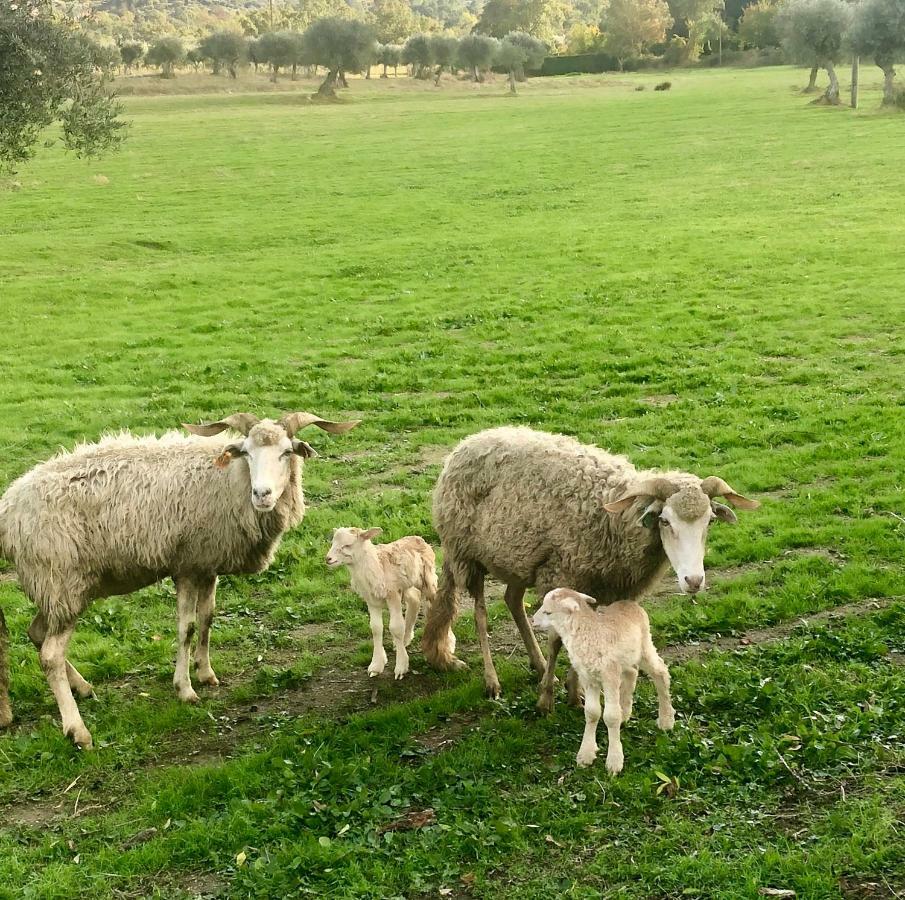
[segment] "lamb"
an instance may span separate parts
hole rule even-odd
[[[600,693],[604,694],[603,718],[608,732],[607,770],[614,775],[622,770],[624,761],[619,728],[631,717],[633,696],[639,668],[652,677],[659,700],[658,728],[669,731],[674,727],[675,715],[670,696],[670,678],[668,670],[652,643],[648,616],[641,606],[632,601],[618,601],[597,611],[595,598],[564,588],[558,588],[546,594],[533,619],[534,626],[552,631],[562,640],[585,697],[585,730],[576,761],[579,766],[591,766],[597,755],[596,731],[601,714]]]
[[[421,602],[431,603],[436,595],[437,585],[435,555],[431,546],[419,536],[407,536],[391,543],[374,546],[371,539],[382,533],[380,528],[361,529],[352,527],[334,529],[332,544],[325,562],[331,569],[346,565],[350,571],[352,588],[368,605],[374,653],[367,671],[372,678],[381,675],[388,661],[383,645],[383,610],[389,608],[390,629],[396,654],[394,674],[398,681],[409,671],[409,657],[406,649],[411,641]],[[404,619],[402,605],[403,598],[405,602]]]
[[[177,588],[178,648],[173,684],[183,702],[198,702],[189,674],[189,654],[197,622],[198,636],[195,658],[199,683],[218,685],[209,657],[209,640],[218,574],[256,573],[268,567],[286,530],[303,520],[302,459],[317,455],[307,442],[295,439],[296,431],[311,424],[332,433],[344,433],[358,422],[333,423],[306,412],[294,412],[276,421],[241,412],[207,425],[185,425],[191,433],[207,438],[233,428],[242,439],[201,440],[170,431],[161,437],[137,437],[125,432],[74,448],[36,466],[12,484],[0,500],[0,554],[15,563],[21,587],[38,608],[28,631],[59,707],[64,733],[83,749],[92,747],[92,738],[81,717],[72,690],[84,699],[92,694],[92,687],[66,659],[66,650],[80,613],[96,598],[129,593],[171,575]],[[0,725],[9,723],[5,640],[0,642]]]
[[[724,498],[741,509],[756,509],[760,503],[741,496],[722,479],[677,472],[639,471],[625,458],[561,435],[553,435],[518,426],[486,430],[465,439],[447,457],[433,494],[433,516],[444,554],[439,590],[427,619],[422,642],[426,660],[440,670],[465,667],[448,649],[447,634],[456,614],[456,592],[467,589],[474,599],[476,627],[483,659],[485,686],[490,697],[500,696],[500,686],[490,653],[483,582],[487,573],[506,584],[505,600],[527,649],[532,666],[543,675],[538,706],[543,713],[552,710],[555,667],[561,641],[552,635],[545,663],[522,604],[525,590],[534,585],[539,597],[564,584],[597,598],[598,603],[637,599],[653,586],[671,563],[681,592],[692,595],[705,588],[704,557],[707,532],[712,521],[737,522],[734,512],[715,498]],[[570,698],[577,700],[575,683],[570,679]]]

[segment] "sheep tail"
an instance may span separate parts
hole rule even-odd
[[[432,667],[442,670],[458,669],[462,664],[453,656],[454,643],[451,639],[451,627],[457,613],[455,581],[448,561],[444,560],[439,585],[429,609],[422,639],[422,650],[427,661]]]

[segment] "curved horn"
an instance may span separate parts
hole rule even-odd
[[[702,480],[700,487],[704,494],[712,498],[719,497],[724,497],[735,507],[743,509],[757,509],[760,505],[759,501],[749,499],[737,493],[726,481],[716,476],[710,476]]]
[[[247,436],[250,430],[259,422],[259,418],[249,413],[236,413],[216,422],[196,425],[183,423],[183,427],[193,434],[204,436],[213,436],[229,428],[233,429]]]
[[[664,501],[677,491],[677,487],[668,479],[664,477],[658,477],[640,482],[634,486],[618,500],[605,504],[603,508],[612,513],[620,512],[628,507],[639,497],[651,497],[658,500]]]
[[[289,437],[293,437],[297,431],[310,425],[314,425],[328,432],[336,434],[345,433],[360,424],[360,420],[345,422],[335,422],[323,419],[313,414],[306,412],[294,412],[286,415],[278,420],[278,424],[285,428]]]

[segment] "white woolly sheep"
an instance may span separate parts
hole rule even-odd
[[[568,585],[597,598],[600,603],[637,599],[659,579],[669,563],[675,571],[680,592],[693,594],[705,588],[704,557],[707,532],[713,519],[736,523],[734,512],[714,499],[722,496],[738,508],[755,509],[760,504],[737,494],[723,479],[678,472],[639,471],[625,458],[566,437],[519,427],[503,427],[478,433],[462,441],[446,459],[433,495],[433,518],[445,554],[438,593],[426,622],[422,645],[428,662],[441,670],[465,666],[447,650],[447,633],[456,615],[456,591],[468,590],[475,602],[475,622],[483,658],[485,683],[489,696],[499,696],[500,686],[490,653],[483,582],[487,573],[506,584],[505,600],[527,648],[532,666],[543,675],[538,708],[547,713],[552,708],[555,665],[561,642],[551,636],[546,664],[522,605],[525,590],[533,585],[540,597],[557,586]],[[570,697],[575,701],[574,680],[570,680]]]
[[[569,589],[559,588],[547,593],[533,619],[534,626],[553,632],[561,639],[584,695],[585,730],[576,761],[579,766],[591,766],[597,755],[596,731],[601,714],[600,693],[604,695],[603,718],[608,731],[607,770],[614,775],[622,770],[624,758],[620,732],[621,726],[631,717],[633,696],[639,668],[651,677],[656,687],[659,702],[658,727],[664,730],[673,729],[675,716],[670,697],[670,676],[666,666],[653,645],[647,613],[634,601],[618,601],[597,610],[594,598]]]
[[[92,738],[81,718],[72,690],[82,698],[92,695],[92,687],[65,658],[78,615],[96,598],[129,593],[171,575],[177,588],[179,637],[174,684],[182,701],[198,701],[189,676],[189,655],[197,619],[198,639],[195,655],[198,682],[217,685],[209,657],[209,633],[214,612],[217,575],[260,572],[269,565],[285,531],[300,522],[304,514],[300,459],[316,455],[308,444],[293,437],[298,429],[312,424],[332,433],[346,432],[358,422],[333,423],[303,411],[272,421],[241,412],[209,425],[185,425],[193,434],[209,437],[231,428],[243,434],[243,439],[201,440],[171,432],[159,437],[136,437],[126,432],[65,452],[37,466],[13,483],[0,500],[0,554],[15,563],[21,588],[38,607],[29,631],[61,714],[63,732],[82,748],[91,748]],[[7,660],[0,640],[0,724],[9,717],[6,683]]]
[[[351,527],[334,529],[332,544],[326,558],[327,565],[332,568],[347,566],[350,572],[352,588],[368,605],[374,653],[367,671],[372,678],[382,674],[388,660],[383,645],[383,610],[389,609],[389,624],[396,655],[394,674],[398,681],[409,671],[409,659],[406,647],[410,644],[421,602],[431,603],[436,595],[437,585],[435,554],[432,547],[419,536],[408,536],[387,544],[374,545],[371,539],[383,531],[379,528],[362,529]],[[406,604],[403,617],[403,599]]]

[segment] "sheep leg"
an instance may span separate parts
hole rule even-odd
[[[92,749],[92,736],[84,724],[70,687],[66,666],[66,651],[76,623],[72,623],[57,634],[46,634],[40,648],[40,656],[41,664],[58,705],[64,734],[83,750]]]
[[[400,680],[409,670],[409,657],[406,649],[405,638],[406,625],[402,610],[402,595],[398,593],[387,598],[387,604],[389,611],[389,627],[394,646],[396,657],[394,676],[396,680]]]
[[[601,715],[600,692],[599,688],[589,686],[585,691],[585,728],[581,744],[576,757],[577,766],[585,767],[590,766],[595,760],[598,749],[596,738],[598,723]]]
[[[675,712],[671,702],[670,689],[671,680],[669,670],[657,652],[649,636],[642,651],[641,669],[653,680],[657,693],[659,706],[657,724],[661,730],[670,730],[674,727],[675,719]]]
[[[531,665],[540,676],[545,670],[545,659],[539,647],[535,634],[528,620],[523,601],[525,588],[514,585],[507,585],[504,599],[516,625],[528,653]]]
[[[453,572],[451,551],[444,560],[438,589],[429,609],[422,637],[422,649],[427,662],[435,668],[442,670],[459,670],[467,668],[466,664],[454,656],[455,642],[452,632],[452,624],[456,616],[456,595],[457,585]]]
[[[582,704],[582,689],[580,685],[578,676],[574,668],[570,667],[567,673],[566,681],[568,705],[577,708],[581,708]]]
[[[12,712],[9,697],[8,636],[8,631],[3,611],[0,609],[0,728],[4,728],[10,725],[12,721]]]
[[[554,703],[553,693],[555,680],[555,674],[557,659],[562,646],[562,639],[552,631],[548,639],[548,646],[546,664],[539,688],[539,696],[536,707],[543,714],[548,714],[552,711]]]
[[[367,671],[370,677],[378,677],[384,670],[387,662],[387,658],[383,643],[383,605],[368,604],[373,647],[372,659]]]
[[[618,666],[609,666],[604,673],[603,682],[604,704],[603,718],[608,732],[608,748],[606,762],[606,768],[612,774],[618,774],[623,768],[624,758],[620,732],[622,720],[622,712],[620,696],[621,682],[621,672]]]
[[[82,700],[94,695],[93,687],[88,681],[84,679],[71,663],[67,659],[65,664],[68,682],[71,688]],[[29,637],[39,654],[47,633],[47,624],[43,614],[40,610],[34,618],[27,631]]]
[[[209,652],[209,643],[211,627],[216,605],[215,601],[217,581],[215,577],[206,582],[197,584],[197,598],[196,609],[198,629],[198,639],[195,651],[196,677],[199,683],[211,686],[219,686],[219,681],[211,666]]]
[[[405,602],[405,627],[404,644],[407,648],[412,641],[415,625],[420,608],[421,602],[421,592],[415,588],[409,588],[404,592]]]
[[[622,723],[626,722],[631,718],[633,703],[633,697],[636,685],[638,674],[638,668],[627,668],[622,672],[622,677],[620,691],[620,702],[622,713]]]
[[[176,581],[177,593],[178,627],[178,640],[177,655],[173,683],[181,701],[192,703],[198,702],[198,697],[192,686],[189,669],[191,645],[196,626],[196,615],[197,595],[194,584],[189,579],[180,579]]]
[[[487,695],[492,699],[498,699],[501,694],[501,686],[493,663],[489,641],[488,620],[484,592],[484,573],[474,573],[470,580],[468,588],[474,599],[474,614],[476,628],[483,660],[485,687]]]

